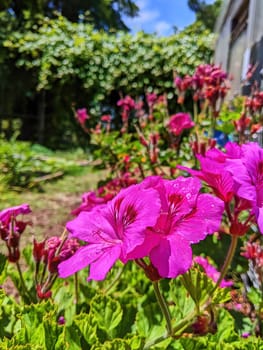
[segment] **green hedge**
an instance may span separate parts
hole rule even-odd
[[[55,20],[41,19],[40,24],[17,30],[7,30],[2,27],[0,37],[1,50],[0,57],[16,76],[10,78],[15,81],[18,73],[29,87],[27,93],[31,97],[46,89],[48,96],[48,101],[51,115],[50,120],[56,119],[55,130],[58,126],[57,120],[69,119],[71,102],[75,102],[77,106],[87,106],[92,109],[91,113],[98,115],[102,105],[114,106],[119,97],[119,93],[135,96],[141,95],[147,90],[153,90],[158,93],[169,93],[168,97],[173,98],[173,70],[183,75],[192,73],[194,69],[198,64],[210,61],[212,55],[213,35],[202,27],[201,23],[196,23],[180,33],[167,37],[160,37],[141,32],[135,35],[124,33],[110,34],[100,31],[95,31],[90,25],[72,23],[61,17]]]

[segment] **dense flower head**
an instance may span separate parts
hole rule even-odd
[[[213,108],[214,112],[214,116],[216,116],[216,106],[218,99],[224,99],[225,96],[230,87],[228,81],[228,77],[227,73],[222,70],[221,67],[213,64],[202,64],[197,67],[193,75],[194,76],[186,76],[182,78],[175,74],[174,83],[177,89],[178,95],[178,103],[180,104],[184,102],[184,97],[186,90],[190,89],[194,92],[193,97],[194,101],[197,101],[206,99]]]
[[[31,213],[31,210],[28,204],[21,204],[21,205],[5,209],[0,212],[0,238],[4,241],[6,246],[8,250],[8,260],[11,262],[17,262],[20,257],[20,252],[19,248],[20,238],[21,235],[24,231],[26,227],[31,222],[16,219],[18,216]]]
[[[217,196],[225,202],[227,216],[229,220],[229,233],[232,235],[242,236],[248,232],[252,224],[257,219],[259,230],[263,233],[263,189],[263,173],[261,164],[263,159],[263,151],[256,143],[251,143],[240,146],[235,143],[228,143],[225,147],[227,152],[223,152],[216,149],[211,149],[206,152],[205,156],[200,155],[196,155],[200,163],[201,170],[195,170],[180,166],[177,168],[188,171],[192,175],[197,177],[208,184],[216,196]]]
[[[72,211],[71,213],[74,215],[78,215],[81,211],[88,211],[92,210],[95,206],[100,205],[105,203],[107,201],[102,197],[98,197],[94,191],[88,191],[90,192],[85,192],[82,196],[82,202],[80,206],[73,210]]]
[[[252,119],[249,115],[248,117],[245,113],[242,113],[240,118],[238,120],[234,120],[233,122],[236,130],[237,132],[243,134],[249,127],[251,123]]]
[[[220,276],[220,272],[208,261],[208,259],[201,256],[197,256],[195,257],[194,257],[193,261],[202,267],[209,278],[210,278],[216,283],[218,280]],[[230,280],[228,281],[224,279],[223,279],[220,284],[219,286],[222,288],[229,287],[233,286],[233,281]]]
[[[237,144],[231,143],[226,144],[226,153],[223,152],[215,148],[209,149],[204,155],[200,154],[196,154],[196,158],[200,161],[200,170],[195,170],[187,168],[183,166],[178,166],[179,169],[188,171],[192,175],[197,177],[208,184],[215,194],[221,199],[225,202],[229,203],[232,199],[235,193],[235,189],[234,184],[233,177],[230,172],[226,167],[227,163],[226,164],[227,159],[237,158],[240,157],[240,148]]]
[[[157,94],[153,93],[149,93],[147,94],[146,95],[146,100],[149,106],[149,107],[153,107],[156,102],[157,102],[158,98]]]
[[[252,93],[252,95],[248,97],[246,97],[245,106],[248,112],[252,114],[256,113],[261,112],[261,111],[263,107],[263,92],[258,90],[259,89],[255,89]]]
[[[89,119],[90,117],[87,112],[87,109],[85,108],[80,108],[82,109],[77,109],[76,113],[76,117],[78,121],[81,125],[85,124],[85,121]]]
[[[120,177],[114,178],[110,180],[103,185],[99,187],[96,191],[92,191],[86,192],[82,195],[82,203],[78,207],[71,211],[71,215],[77,215],[83,211],[91,211],[94,207],[106,204],[109,200],[113,199],[116,194],[118,194],[121,189],[126,188],[137,183],[137,179],[131,173],[126,171]],[[124,156],[124,164],[129,164],[129,156]]]
[[[15,218],[19,215],[27,214],[31,213],[31,210],[28,204],[21,204],[21,205],[5,209],[0,212],[0,222],[3,226],[7,226],[11,223],[11,219],[14,218]]]
[[[67,228],[71,235],[84,241],[90,243],[80,248],[73,257],[63,262],[59,266],[59,272],[61,277],[65,277],[89,265],[90,265],[89,279],[99,280],[104,279],[107,273],[112,267],[116,260],[120,259],[122,262],[126,262],[128,254],[137,246],[143,243],[145,234],[146,227],[155,225],[160,208],[160,200],[157,192],[152,189],[146,189],[139,185],[133,185],[121,191],[110,201],[104,207],[96,207],[90,212],[81,212],[77,218],[67,224]]]
[[[262,267],[263,267],[263,247],[258,243],[260,242],[247,242],[243,248],[242,249],[241,255],[247,259],[249,260],[253,260],[257,266]]]
[[[242,198],[248,201],[252,204],[253,209],[256,216],[258,225],[262,234],[263,232],[263,149],[259,147],[259,145],[255,143],[249,143],[241,146],[241,152],[240,158],[234,159],[228,159],[226,169],[231,173],[232,177],[237,189],[237,195]]]
[[[117,104],[117,106],[122,107],[122,109],[126,111],[130,111],[135,108],[135,102],[133,98],[132,98],[128,95],[118,101]]]
[[[67,229],[73,236],[89,244],[83,246],[69,259],[59,264],[59,273],[61,277],[66,277],[83,268],[90,265],[89,279],[99,280],[104,279],[107,273],[118,259],[125,263],[129,260],[140,259],[149,256],[153,268],[157,269],[158,276],[172,278],[187,271],[190,267],[192,262],[191,244],[196,243],[218,230],[224,206],[222,201],[208,194],[199,194],[201,184],[198,179],[181,177],[175,180],[165,180],[157,176],[146,178],[142,183],[131,186],[121,191],[110,201],[105,205],[93,208],[90,212],[81,212],[77,218],[67,224]]]
[[[219,229],[224,208],[222,201],[208,194],[200,194],[201,185],[198,179],[179,177],[174,180],[167,180],[157,177],[149,177],[142,183],[146,187],[154,188],[158,191],[161,201],[161,210],[155,226],[147,229],[145,243],[134,251],[134,255],[149,255],[151,262],[157,269],[161,277],[173,278],[180,274],[184,273],[190,268],[192,261],[192,257],[191,244],[196,243],[206,238],[207,235],[213,233]]]
[[[111,121],[111,115],[107,114],[108,115],[102,115],[101,118],[100,118],[102,122],[110,123]]]
[[[187,113],[178,113],[176,114],[171,116],[169,121],[168,123],[168,127],[171,133],[177,136],[178,136],[186,129],[192,128],[195,124],[194,123],[191,119],[191,116]]]

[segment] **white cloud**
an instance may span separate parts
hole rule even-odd
[[[150,6],[149,0],[138,0],[136,4],[137,4],[140,10],[139,9],[139,14],[137,17],[133,18],[126,18],[125,23],[133,30],[131,31],[136,31],[145,29],[145,26],[149,27],[150,26],[154,27],[155,23],[158,18],[160,18],[160,13],[159,11],[155,9],[151,9]]]
[[[160,21],[156,23],[154,29],[155,27],[155,31],[158,35],[163,36],[170,35],[171,33],[171,29],[172,29],[170,24],[168,22],[162,21]]]

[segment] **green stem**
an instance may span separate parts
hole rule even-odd
[[[74,275],[74,284],[75,298],[74,302],[75,302],[76,309],[76,313],[77,315],[77,310],[79,299],[79,286],[78,279],[78,275],[77,271]]]
[[[167,336],[162,336],[145,344],[144,348],[142,349],[145,350],[152,349],[152,345],[153,346],[167,339]]]
[[[31,297],[29,292],[25,284],[25,283],[21,269],[19,262],[17,260],[16,265],[20,280],[23,293],[23,294],[29,298],[30,301],[31,299]]]
[[[166,321],[166,326],[168,334],[168,336],[171,336],[173,332],[171,322],[171,318],[169,310],[165,300],[159,289],[159,285],[158,281],[153,281],[153,286],[156,297],[160,307],[163,315]]]
[[[108,294],[109,292],[113,287],[119,280],[124,270],[125,264],[123,267],[119,268],[119,269],[115,277],[109,285],[104,291],[105,294]]]
[[[238,240],[238,236],[236,235],[232,235],[231,237],[231,241],[224,264],[221,271],[219,278],[216,283],[215,287],[212,292],[213,293],[220,284],[224,278],[228,270],[228,269],[231,265],[236,249]]]

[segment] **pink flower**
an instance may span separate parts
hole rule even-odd
[[[116,261],[119,259],[124,263],[128,260],[128,254],[132,252],[136,247],[144,242],[146,227],[155,225],[159,214],[160,206],[160,200],[156,190],[148,188],[147,189],[140,185],[134,185],[123,190],[112,200],[102,207],[97,207],[89,212],[81,212],[77,218],[67,224],[67,229],[71,232],[72,236],[81,239],[89,244],[82,247],[69,259],[63,262],[59,266],[59,273],[60,277],[66,277],[90,265],[90,271],[88,280],[100,280],[104,279],[106,275]],[[131,255],[130,260],[134,257]]]
[[[30,214],[31,210],[28,204],[23,204],[21,205],[5,209],[0,212],[0,237],[5,243],[8,250],[8,260],[11,262],[17,262],[20,257],[20,252],[19,248],[20,238],[21,235],[24,231],[26,227],[31,222],[17,220],[17,216],[25,214]]]
[[[215,194],[217,196],[225,202],[228,203],[231,201],[235,193],[235,189],[234,184],[233,177],[229,170],[226,167],[227,163],[226,162],[227,159],[238,157],[240,156],[240,147],[233,143],[229,143],[226,145],[227,153],[221,151],[214,148],[207,151],[204,157],[200,154],[195,156],[200,161],[201,170],[196,170],[190,169],[186,167],[180,166],[176,167],[180,169],[188,172],[192,175],[197,177],[203,181],[205,181]]]
[[[0,224],[7,226],[10,224],[12,217],[15,218],[19,215],[22,214],[26,214],[31,213],[31,210],[28,204],[21,204],[21,205],[5,209],[0,212]]]
[[[82,125],[86,122],[85,121],[89,119],[90,117],[87,112],[87,109],[85,108],[81,108],[83,109],[78,109],[76,112],[76,117],[80,124]]]
[[[126,96],[124,97],[126,98],[121,99],[117,102],[117,106],[122,107],[122,109],[128,112],[135,108],[135,101],[128,95]]]
[[[157,268],[159,275],[163,277],[172,278],[184,273],[189,269],[192,263],[192,255],[191,244],[196,243],[206,238],[207,235],[215,232],[219,228],[224,207],[222,201],[208,194],[199,194],[201,185],[199,179],[180,177],[172,181],[162,179],[158,177],[149,177],[141,184],[148,188],[155,188],[159,193],[161,201],[161,213],[154,227],[148,229],[145,241],[141,246],[136,248],[132,253],[134,257],[140,258],[149,254],[150,259],[155,268]]]
[[[111,121],[111,115],[104,115],[102,116],[101,117],[101,121],[104,122],[110,123]]]
[[[97,197],[96,193],[92,191],[88,192],[87,192],[82,195],[82,204],[77,208],[71,211],[73,212],[70,212],[74,215],[78,215],[80,212],[85,211],[91,211],[95,206],[104,204],[105,203],[106,203],[105,199],[100,197]]]
[[[204,270],[208,277],[212,279],[215,283],[217,282],[220,276],[220,272],[212,265],[209,263],[208,259],[201,256],[196,256],[193,260],[193,261],[201,266]],[[224,279],[223,279],[220,284],[221,289],[222,288],[234,286],[232,281],[227,281]]]
[[[183,130],[191,128],[195,125],[193,121],[192,122],[191,117],[189,114],[185,113],[178,113],[176,114],[171,116],[170,121],[169,119],[168,127],[171,133],[177,136],[181,134],[183,131]]]
[[[238,196],[251,202],[255,213],[260,231],[263,233],[263,149],[259,147],[259,145],[255,143],[250,143],[242,145],[242,154],[240,159],[233,159],[227,160],[227,169],[232,175],[234,181],[238,187],[237,192]]]
[[[150,107],[154,106],[154,105],[157,101],[158,100],[158,96],[154,93],[148,93],[147,95],[146,93],[146,98],[147,102]]]

